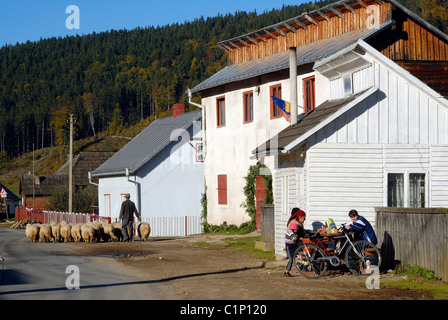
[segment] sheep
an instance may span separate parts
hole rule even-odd
[[[56,223],[50,224],[51,226],[52,231],[52,235],[54,239],[54,243],[59,242],[60,242],[61,238],[61,228],[60,224]]]
[[[146,241],[150,235],[151,229],[148,223],[144,222],[139,222],[135,224],[134,231],[134,237],[138,232],[138,234],[140,241]]]
[[[26,235],[29,240],[29,242],[33,242],[34,243],[38,242],[39,238],[39,233],[40,229],[39,225],[35,224],[27,224],[26,227]]]
[[[61,235],[63,239],[64,237],[64,242],[70,242],[71,240],[71,225],[66,223],[62,223],[65,221],[61,222]]]
[[[81,230],[82,224],[74,224],[71,229],[71,235],[73,239],[74,242],[80,242],[82,239],[82,235]]]
[[[94,241],[95,233],[95,231],[92,225],[90,224],[84,224],[86,225],[82,225],[81,230],[82,237],[86,243],[87,242],[90,243]]]
[[[41,242],[50,242],[52,237],[52,229],[50,225],[48,224],[42,224],[40,228],[39,235]]]
[[[114,229],[114,235],[117,237],[118,241],[122,241],[123,239],[122,223],[120,222],[116,222],[112,224],[112,225]]]
[[[101,223],[94,221],[96,222],[89,223],[89,224],[94,230],[94,238],[99,242],[101,239]]]
[[[111,241],[117,241],[118,239],[114,232],[114,227],[112,224],[104,223],[101,228],[103,240],[107,242],[110,238]]]

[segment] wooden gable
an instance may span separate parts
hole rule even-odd
[[[312,43],[316,41],[333,37],[352,31],[368,28],[374,29],[375,26],[383,24],[391,20],[391,3],[378,0],[348,0],[338,2],[312,12],[305,12],[300,16],[260,30],[228,40],[220,42],[218,45],[222,48],[227,51],[230,65],[241,63],[257,59],[281,52],[286,51],[291,47],[297,47]]]

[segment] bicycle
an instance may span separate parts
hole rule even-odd
[[[309,238],[302,238],[302,243],[295,251],[293,260],[294,265],[298,272],[308,278],[318,278],[322,276],[326,273],[329,263],[334,267],[338,267],[345,264],[352,273],[356,275],[363,275],[370,274],[374,267],[380,267],[381,263],[381,254],[377,247],[373,244],[367,241],[355,241],[349,238],[354,234],[346,232],[345,225],[343,223],[337,234],[327,234],[324,236],[314,235]],[[330,239],[337,240],[334,250],[328,247],[328,243]]]

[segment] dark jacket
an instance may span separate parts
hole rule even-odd
[[[364,240],[372,243],[375,245],[378,243],[377,239],[373,228],[369,222],[363,216],[359,216],[357,222],[355,222],[350,225],[351,227],[351,231],[352,231],[361,236]]]
[[[131,220],[134,218],[133,217],[134,212],[136,216],[139,220],[140,218],[140,216],[138,212],[134,203],[130,200],[125,200],[122,204],[119,218],[122,220]]]

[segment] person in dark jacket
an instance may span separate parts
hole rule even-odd
[[[376,235],[373,228],[366,218],[365,219],[362,215],[361,217],[356,210],[352,210],[349,212],[349,216],[353,222],[352,224],[346,227],[346,229],[352,232],[354,232],[366,241],[370,242],[375,245],[376,245],[378,241],[377,240]]]
[[[140,220],[140,216],[138,212],[134,203],[130,200],[130,196],[131,195],[127,194],[125,196],[125,200],[122,204],[119,217],[122,221],[123,237],[123,241],[129,241],[133,240],[133,218],[134,212],[138,220],[139,218]]]

